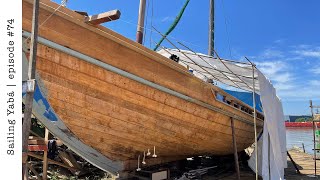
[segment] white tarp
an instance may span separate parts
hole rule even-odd
[[[283,113],[282,104],[280,100],[276,95],[276,91],[269,80],[258,70],[258,76],[260,87],[260,96],[264,114],[265,119],[264,122],[263,136],[262,151],[262,175],[263,179],[271,179],[273,180],[284,179],[284,168],[287,168],[286,139],[284,117]],[[270,177],[268,176],[270,171]]]
[[[260,151],[258,158],[259,164],[263,166],[258,168],[263,170],[258,173],[265,179],[269,180],[269,171],[270,173],[270,179],[275,180],[284,179],[284,170],[287,166],[286,149],[286,139],[282,103],[276,95],[276,91],[269,80],[258,70],[255,70],[254,78],[258,77],[258,81],[255,81],[255,89],[260,95],[265,119],[264,122],[263,136],[258,144],[258,151]],[[252,91],[253,85],[252,72],[252,65],[228,60],[222,60],[205,55],[182,50],[170,49],[163,49],[157,52],[168,58],[173,54],[179,57],[179,64],[180,64],[192,70],[194,75],[204,80],[210,79],[218,81],[227,85],[233,86],[245,90]],[[255,167],[255,160],[251,159],[249,163],[251,167]],[[254,158],[254,154],[252,154],[251,158]]]
[[[180,64],[186,67],[189,66],[189,69],[193,70],[193,74],[199,78],[204,80],[211,79],[215,81],[218,81],[224,84],[245,90],[252,91],[253,84],[252,81],[252,65],[247,63],[237,62],[229,60],[224,60],[198,53],[194,53],[190,51],[171,49],[161,49],[158,53],[168,58],[173,54],[179,57],[179,64]],[[259,91],[259,86],[256,80],[255,88],[258,93]],[[255,77],[257,77],[257,73],[255,73]]]

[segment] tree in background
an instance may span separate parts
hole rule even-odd
[[[300,117],[302,118],[298,118],[294,121],[297,122],[303,122],[312,121],[312,118],[310,118]]]

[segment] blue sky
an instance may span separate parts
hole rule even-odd
[[[252,0],[216,0],[215,21],[215,48],[221,57],[241,60],[245,56],[249,57],[268,78],[272,81],[283,104],[285,114],[310,114],[309,100],[312,99],[320,106],[320,0],[303,1],[299,0],[264,0],[260,1]],[[181,42],[197,52],[207,53],[208,21],[209,0],[191,0],[179,24],[171,34],[170,39],[174,42]],[[137,14],[140,0],[110,0],[106,1],[96,0],[85,1],[69,0],[68,7],[75,10],[85,11],[91,14],[95,14],[118,8],[121,12],[120,20],[103,24],[107,27],[135,41]],[[151,31],[151,22],[158,31],[165,32],[171,24],[186,0],[147,0],[146,34],[144,45],[153,48],[156,42],[160,39],[160,35]],[[171,46],[167,42],[163,46]],[[60,4],[60,0],[54,1]]]

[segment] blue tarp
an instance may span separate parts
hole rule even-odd
[[[241,92],[237,91],[227,90],[224,89],[224,91],[238,99],[245,103],[251,107],[253,107],[253,93],[249,92]],[[258,111],[262,112],[262,105],[260,99],[260,95],[256,94],[255,98],[256,104],[256,108]]]

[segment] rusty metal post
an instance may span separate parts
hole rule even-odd
[[[34,89],[30,89],[32,90],[27,91],[25,104],[25,108],[24,119],[22,127],[22,154],[23,158],[22,159],[23,177],[24,179],[28,179],[28,169],[26,165],[28,149],[28,142],[29,134],[31,123],[32,107],[33,103]],[[28,81],[33,84],[32,87],[35,87],[34,82],[35,77],[36,61],[37,50],[38,32],[38,27],[39,5],[39,0],[34,0],[33,7],[32,29],[31,42],[31,47],[29,60],[28,75]]]
[[[315,134],[316,130],[315,127],[316,125],[314,119],[313,104],[311,99],[310,101],[310,105],[312,118],[313,130],[313,141],[314,145],[313,143],[314,149],[314,175],[317,176],[317,171],[316,173],[317,169],[316,171],[317,168],[317,165],[316,160],[317,162],[316,151],[316,141]]]
[[[145,14],[146,0],[140,0],[139,13],[138,20],[137,31],[136,38],[136,42],[140,43],[141,45],[143,41],[144,24]]]
[[[235,167],[237,175],[237,180],[240,180],[240,174],[239,165],[238,156],[237,149],[236,138],[234,124],[234,120],[231,116],[230,121],[231,119],[232,138],[234,152],[234,155]]]

